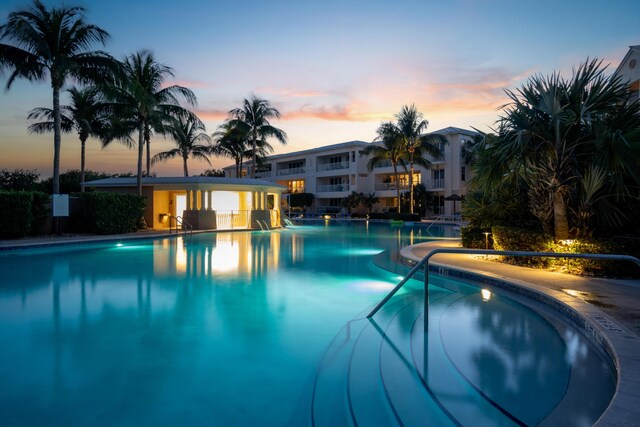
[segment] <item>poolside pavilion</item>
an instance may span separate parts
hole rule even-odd
[[[272,182],[255,179],[194,176],[196,177],[142,177],[142,194],[147,200],[145,218],[147,226],[154,229],[166,229],[182,220],[191,225],[194,230],[213,229],[255,229],[281,227],[280,205],[282,192],[286,188]],[[84,183],[84,187],[98,191],[124,193],[136,193],[136,178],[108,178]]]

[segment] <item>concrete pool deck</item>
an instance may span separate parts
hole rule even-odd
[[[494,261],[478,255],[458,254],[435,254],[430,261],[430,265],[480,276],[500,282],[509,282],[527,290],[543,299],[547,297],[557,301],[589,322],[585,329],[604,341],[610,349],[618,370],[618,383],[616,393],[608,409],[595,425],[602,426],[636,426],[640,416],[640,280],[620,280],[583,277],[512,265]],[[402,257],[415,262],[419,261],[435,248],[460,248],[460,239],[434,241],[405,247],[401,251]]]

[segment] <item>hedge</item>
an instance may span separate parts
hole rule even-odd
[[[115,234],[133,232],[145,227],[144,221],[145,199],[141,196],[130,194],[124,194],[100,192],[88,192],[74,194],[80,201],[78,209],[72,213],[72,220],[78,231],[99,234]]]
[[[0,204],[3,208],[0,217],[0,238],[21,238],[39,231],[42,227],[48,216],[48,210],[47,205],[49,201],[49,196],[43,193],[34,191],[0,191]]]
[[[479,227],[471,226],[461,227],[461,236],[462,246],[466,248],[486,249],[488,242],[488,248],[493,250],[493,240],[491,236],[486,236],[485,234],[487,230]]]
[[[556,243],[551,235],[524,229],[505,227],[492,227],[492,234],[495,250],[520,251],[595,254],[617,254],[639,256],[638,243],[631,240],[625,241],[613,238],[604,238],[585,240],[577,240],[567,244],[560,242]],[[640,277],[640,268],[630,262],[612,261],[606,261],[589,259],[529,257],[504,257],[505,261],[512,264],[542,268],[574,274],[590,276],[609,277],[630,277],[635,278]]]

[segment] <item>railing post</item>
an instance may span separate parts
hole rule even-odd
[[[424,332],[426,337],[428,323],[429,303],[429,263],[428,258],[424,264],[424,323],[424,328],[425,328]]]

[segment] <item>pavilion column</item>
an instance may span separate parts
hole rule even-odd
[[[186,205],[186,210],[192,210],[192,198],[193,194],[192,190],[187,190]]]
[[[207,210],[210,211],[212,210],[212,195],[211,191],[206,191],[207,206]]]
[[[200,209],[198,210],[202,211],[206,209],[205,206],[205,204],[208,208],[208,201],[206,195],[206,190],[200,190]]]

